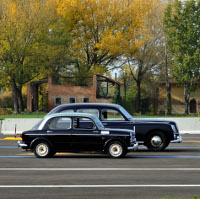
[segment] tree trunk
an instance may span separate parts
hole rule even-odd
[[[127,89],[127,78],[128,78],[126,74],[127,73],[123,73],[123,79],[124,93],[124,97],[126,101]]]
[[[12,78],[12,90],[13,98],[14,106],[14,110],[15,114],[19,114],[19,110],[18,97],[17,87],[15,82]]]
[[[21,112],[24,112],[24,107],[22,93],[22,87],[20,86],[17,90],[18,94],[17,98],[18,96],[18,100],[19,106]]]
[[[143,61],[139,59],[138,61],[138,65],[139,69],[138,68],[137,82],[136,80],[137,84],[137,88],[136,101],[136,112],[139,113],[141,112],[141,83],[143,78],[143,74],[142,72],[143,68],[144,64],[143,66]]]
[[[169,115],[171,115],[172,110],[172,106],[171,91],[171,85],[169,81],[168,68],[168,59],[167,50],[166,41],[165,44],[165,82],[166,86],[167,98],[167,110],[166,114]]]
[[[136,104],[135,108],[137,113],[141,112],[141,83],[138,79],[137,84],[137,89],[136,100]]]
[[[170,115],[171,115],[172,111],[172,106],[171,91],[171,85],[168,81],[168,84],[166,84],[167,98],[167,113],[165,114]]]
[[[185,115],[188,115],[189,113],[189,101],[190,95],[189,88],[187,87],[185,87],[184,95],[185,99]]]

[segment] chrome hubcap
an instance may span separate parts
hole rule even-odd
[[[115,157],[117,157],[121,155],[122,154],[122,150],[123,150],[121,146],[118,144],[112,144],[110,147],[110,154]]]
[[[152,146],[156,147],[160,147],[162,144],[162,140],[160,136],[154,136],[151,138],[151,142]]]
[[[48,153],[48,146],[46,144],[42,143],[40,144],[38,144],[36,148],[36,153],[40,156],[46,156]]]

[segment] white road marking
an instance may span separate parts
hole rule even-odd
[[[126,188],[131,187],[140,188],[144,187],[148,188],[148,187],[152,188],[153,187],[157,188],[166,187],[171,187],[175,188],[180,187],[200,187],[200,184],[168,184],[164,185],[157,184],[153,185],[0,185],[0,188]]]
[[[200,168],[0,168],[0,171],[200,171]]]

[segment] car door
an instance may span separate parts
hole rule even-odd
[[[70,117],[66,117],[62,116],[60,117],[55,117],[49,120],[45,126],[45,127],[47,134],[48,139],[52,142],[57,151],[70,151],[71,149],[72,131],[72,120]]]
[[[101,110],[101,116],[100,118],[103,125],[107,128],[111,128],[128,129],[133,129],[133,124],[131,124],[131,122],[127,120],[126,119],[118,110],[112,109],[110,108],[106,109],[106,108]]]
[[[95,124],[90,118],[77,117],[73,119],[73,123],[72,140],[72,147],[74,151],[103,151],[104,141],[101,134],[100,135],[100,130],[97,128]]]

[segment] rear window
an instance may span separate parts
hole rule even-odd
[[[40,125],[44,120],[45,118],[41,119],[32,129],[33,130],[38,130],[38,129]]]

